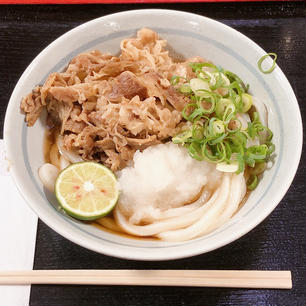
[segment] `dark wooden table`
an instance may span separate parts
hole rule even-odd
[[[238,305],[301,306],[306,305],[306,208],[305,198],[306,188],[305,150],[302,159],[295,179],[287,194],[271,215],[255,229],[237,241],[210,253],[182,260],[159,262],[128,261],[100,255],[78,246],[60,236],[40,221],[38,229],[34,269],[244,269],[291,270],[293,277],[293,289],[289,291],[285,290],[251,290],[208,288],[144,287],[122,286],[115,287],[101,286],[32,286],[30,306],[62,306],[123,305],[127,306],[188,305]],[[263,3],[245,3],[142,5],[129,5],[47,6],[0,6],[0,125],[1,137],[6,106],[13,88],[21,74],[31,61],[40,51],[61,34],[82,23],[91,19],[108,14],[125,10],[144,8],[165,8],[189,11],[216,19],[244,33],[266,50],[278,54],[278,63],[288,78],[298,98],[304,122],[306,114],[306,9],[305,2],[267,2]]]

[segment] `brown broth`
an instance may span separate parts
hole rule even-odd
[[[50,163],[50,150],[52,146],[55,142],[55,134],[53,130],[51,129],[47,129],[45,130],[44,139],[43,148],[44,160],[46,163]]]
[[[246,202],[248,199],[251,193],[251,191],[247,189],[245,196],[243,198],[239,204],[237,211],[233,214],[235,215],[237,213]]]
[[[123,232],[115,231],[105,227],[97,222],[92,222],[91,224],[97,228],[106,232],[113,234],[119,235],[120,237],[134,239],[134,240],[149,241],[159,241],[159,239],[155,237],[148,236],[146,237],[142,237],[133,235]]]

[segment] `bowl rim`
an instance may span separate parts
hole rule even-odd
[[[283,72],[279,69],[280,76],[285,83],[297,107],[297,119],[299,127],[299,134],[296,138],[298,149],[297,157],[291,164],[290,173],[288,173],[286,188],[284,188],[279,192],[271,205],[264,211],[259,214],[257,218],[244,227],[244,229],[228,237],[221,242],[203,250],[189,248],[188,251],[177,255],[170,252],[168,254],[163,252],[159,255],[147,253],[130,252],[132,254],[123,254],[121,249],[117,250],[114,247],[100,248],[92,244],[88,244],[87,240],[75,234],[68,229],[58,227],[57,220],[50,220],[45,216],[41,214],[39,215],[35,206],[28,199],[27,192],[23,191],[22,184],[14,168],[10,171],[14,181],[19,191],[32,210],[49,226],[55,231],[64,237],[75,243],[93,251],[107,255],[125,259],[148,260],[170,260],[194,256],[208,252],[228,244],[238,239],[253,229],[267,217],[275,208],[280,202],[288,190],[292,182],[297,171],[302,152],[303,136],[303,132],[301,114],[297,100],[289,82]],[[182,11],[161,9],[140,9],[138,10],[131,10],[107,15],[93,19],[74,28],[65,33],[56,39],[39,53],[33,60],[23,73],[16,85],[10,99],[6,112],[4,124],[4,138],[5,146],[8,157],[12,156],[10,153],[13,148],[13,144],[14,140],[9,136],[9,119],[12,115],[13,106],[15,102],[13,98],[20,84],[27,76],[33,66],[42,59],[47,51],[63,41],[72,34],[76,33],[82,28],[108,18],[126,17],[141,14],[172,14],[181,15],[181,17],[200,18],[212,24],[217,27],[221,27],[228,31],[230,31],[264,54],[267,53],[253,41],[243,34],[227,25],[213,19],[199,15]]]

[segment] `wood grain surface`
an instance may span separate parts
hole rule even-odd
[[[283,200],[268,218],[248,234],[231,244],[212,252],[183,260],[155,262],[127,261],[97,254],[76,245],[57,234],[43,223],[39,221],[34,269],[243,269],[292,270],[293,289],[289,291],[275,290],[252,290],[212,288],[197,288],[112,286],[66,286],[36,285],[32,287],[30,306],[87,306],[100,305],[149,306],[166,305],[170,306],[185,305],[199,306],[228,305],[302,306],[306,305],[306,166],[304,149],[298,172],[292,185]],[[216,19],[244,33],[267,51],[278,53],[278,63],[288,78],[298,99],[304,123],[306,114],[306,2],[260,2],[252,3],[158,4],[116,5],[54,6],[50,5],[38,6],[0,6],[0,138],[2,133],[5,111],[11,93],[20,75],[38,53],[61,34],[82,23],[97,17],[124,10],[144,8],[165,8],[189,11]]]

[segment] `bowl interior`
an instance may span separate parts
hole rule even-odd
[[[120,13],[103,17],[82,25],[65,34],[47,47],[42,53],[37,56],[21,77],[11,97],[6,115],[4,135],[8,157],[11,163],[11,172],[21,193],[32,208],[44,222],[56,231],[76,243],[95,251],[109,255],[131,259],[156,260],[181,258],[206,252],[224,245],[238,238],[249,231],[266,217],[280,201],[289,187],[297,168],[301,152],[302,142],[302,129],[300,113],[296,99],[290,85],[278,66],[272,74],[264,75],[257,69],[257,60],[266,53],[253,42],[238,32],[222,24],[207,18],[188,13],[164,10],[139,10]],[[167,40],[170,52],[176,57],[190,57],[199,55],[237,74],[250,85],[250,92],[263,101],[269,109],[269,127],[273,131],[276,148],[276,156],[274,166],[264,173],[263,179],[244,205],[229,222],[209,235],[182,243],[170,243],[132,239],[102,231],[93,226],[80,222],[65,215],[57,209],[57,203],[53,195],[44,191],[36,170],[43,164],[44,115],[32,128],[27,128],[19,108],[20,100],[38,84],[42,84],[50,73],[64,69],[71,59],[79,53],[94,49],[118,55],[120,49],[120,40],[135,35],[140,25],[150,28],[158,32],[161,38]]]

